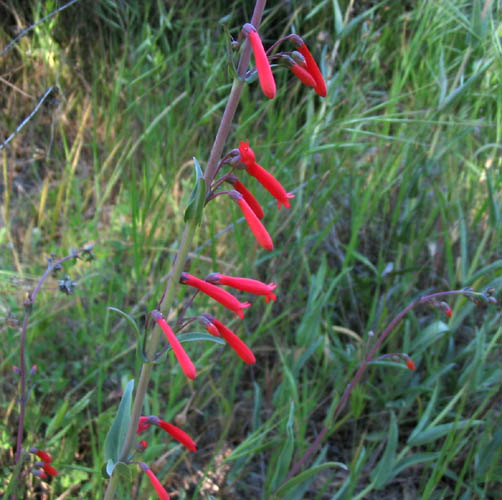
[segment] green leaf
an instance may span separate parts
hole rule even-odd
[[[294,424],[294,401],[291,400],[289,416],[286,425],[287,438],[283,446],[275,466],[275,470],[271,486],[273,491],[282,481],[285,477],[289,469],[294,450],[294,432],[293,428]]]
[[[187,342],[204,340],[205,341],[209,341],[223,345],[225,344],[225,341],[221,338],[208,334],[196,332],[189,333],[178,335],[178,339],[180,343]]]
[[[492,465],[493,465],[498,455],[500,461],[500,451],[502,448],[502,431],[498,430],[493,436],[483,447],[478,453],[479,459],[475,471],[476,477],[481,481],[483,477]]]
[[[412,440],[419,434],[420,434],[429,422],[438,396],[439,390],[439,384],[436,385],[429,401],[427,407],[421,416],[419,421],[415,428],[410,435],[407,442],[409,444],[411,439]]]
[[[21,469],[25,464],[24,460],[19,460],[11,474],[10,479],[7,483],[7,488],[3,492],[2,498],[8,498],[12,491],[12,490],[17,488]],[[17,493],[13,497],[18,498]]]
[[[440,452],[425,452],[423,453],[418,453],[411,456],[405,458],[397,462],[392,472],[391,477],[393,477],[409,467],[428,462],[436,460],[440,457]]]
[[[90,399],[93,393],[94,393],[94,389],[92,389],[92,390],[85,394],[77,403],[73,404],[71,408],[69,410],[66,416],[67,419],[70,420],[85,409],[89,404],[90,403]]]
[[[468,39],[470,45],[474,46],[484,39],[485,35],[487,34],[491,16],[491,7],[487,9],[483,17],[483,0],[473,0],[472,11],[470,31]]]
[[[121,481],[131,481],[132,477],[132,472],[130,466],[123,462],[117,462],[115,465],[114,470],[118,475]]]
[[[138,326],[135,320],[130,315],[119,309],[114,307],[108,307],[108,310],[110,310],[118,313],[124,317],[131,325],[135,331],[138,336],[140,336],[140,331]]]
[[[477,72],[475,73],[465,81],[465,83],[459,86],[446,97],[438,108],[438,111],[443,112],[451,105],[453,104],[463,96],[464,96],[469,89],[478,83],[479,80],[481,79],[492,64],[493,60],[492,59],[488,59],[481,64]]]
[[[56,429],[60,426],[63,419],[68,409],[69,403],[68,399],[63,401],[63,402],[54,416],[50,421],[47,427],[45,434],[46,439],[52,435]]]
[[[202,212],[204,207],[206,191],[206,185],[202,170],[199,163],[195,157],[193,159],[194,163],[196,178],[195,184],[190,197],[185,213],[184,218],[185,222],[192,220],[196,220],[196,224],[200,224],[202,217]]]
[[[223,345],[226,343],[222,338],[216,337],[212,335],[196,332],[178,335],[178,339],[181,343],[195,341],[208,341]],[[172,345],[167,345],[161,352],[157,354],[152,362],[158,364],[162,362],[165,358],[166,353],[172,350]],[[149,361],[143,353],[143,358],[144,362],[151,362]]]
[[[338,34],[342,32],[344,26],[343,17],[340,7],[337,0],[334,0],[333,3],[334,15],[335,29],[335,33]]]
[[[368,17],[372,16],[374,12],[387,2],[383,1],[379,3],[368,9],[361,14],[353,18],[348,24],[344,26],[343,30],[337,33],[338,40],[342,40],[346,37]]]
[[[131,416],[131,402],[134,385],[134,379],[128,382],[120,403],[117,413],[110,429],[106,437],[105,442],[104,458],[107,463],[107,472],[111,475],[109,471],[111,468],[112,472],[119,458],[125,439],[130,422]],[[109,464],[111,460],[112,465]]]
[[[226,342],[221,338],[208,334],[196,332],[181,334],[177,337],[180,343],[190,342],[195,341],[208,341],[220,344],[220,345],[224,345]],[[173,349],[169,344],[162,353],[168,352]]]
[[[391,420],[389,430],[388,438],[385,450],[379,463],[375,469],[372,472],[370,476],[376,488],[381,488],[386,485],[392,475],[392,472],[394,465],[398,439],[398,430],[397,421],[394,413],[391,411]]]
[[[452,432],[473,426],[473,427],[484,423],[480,420],[464,420],[462,421],[457,421],[445,424],[438,425],[427,429],[417,434],[412,438],[408,439],[408,444],[411,446],[418,446],[432,442]]]
[[[112,476],[115,465],[114,461],[110,458],[107,462],[105,467],[105,471],[108,476],[110,477]]]
[[[326,462],[313,467],[312,467],[305,471],[292,478],[281,486],[277,490],[273,495],[278,498],[283,498],[283,496],[293,488],[297,487],[301,485],[315,475],[321,471],[328,468],[337,467],[343,468],[343,469],[349,471],[346,465],[340,462]]]
[[[265,439],[267,436],[275,426],[266,423],[250,435],[234,449],[230,455],[224,460],[224,463],[238,460],[249,455],[254,455],[259,451],[268,447],[274,444],[272,438]]]

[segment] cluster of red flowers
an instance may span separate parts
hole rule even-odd
[[[301,37],[297,35],[290,35],[283,40],[289,39],[296,45],[298,50],[290,54],[284,53],[277,56],[286,61],[291,71],[306,85],[313,88],[318,95],[322,97],[326,97],[327,93],[326,83],[318,66],[310,51]],[[260,37],[255,27],[251,23],[246,23],[243,27],[243,31],[247,36],[253,49],[259,81],[263,92],[270,99],[274,98],[276,93],[276,86],[271,67],[269,58],[264,48]]]
[[[51,465],[52,459],[50,454],[42,450],[32,447],[29,451],[37,456],[41,459],[35,463],[36,469],[32,469],[32,473],[38,477],[42,479],[46,479],[48,474],[49,475],[54,477],[58,475],[58,473],[56,469]]]
[[[251,304],[248,302],[241,302],[233,295],[225,290],[221,289],[218,285],[224,285],[256,295],[263,295],[266,301],[276,300],[276,296],[273,292],[277,285],[273,283],[267,284],[257,280],[246,278],[229,276],[219,273],[211,273],[204,281],[187,273],[182,273],[180,282],[193,287],[209,296],[233,312],[242,319],[244,316],[243,309],[248,308]],[[241,359],[248,364],[252,364],[256,362],[255,356],[244,342],[231,330],[220,321],[210,314],[204,313],[198,317],[199,321],[203,324],[207,331],[213,335],[223,337],[226,341],[234,350]]]
[[[250,278],[230,276],[219,273],[211,273],[203,280],[184,271],[179,279],[182,284],[192,287],[206,295],[236,314],[242,320],[244,316],[244,310],[252,305],[248,302],[242,302],[231,293],[220,287],[225,286],[241,291],[264,297],[267,303],[277,300],[274,291],[278,285],[274,283],[266,283]],[[234,188],[226,193],[238,204],[247,222],[259,245],[270,252],[275,248],[272,239],[261,221],[265,215],[263,208],[255,197],[237,177],[229,173],[220,180],[215,182],[215,186],[226,180]],[[257,162],[254,152],[248,142],[240,142],[238,150],[234,150],[233,158],[238,160],[248,174],[256,179],[276,200],[279,210],[283,206],[288,210],[294,194],[288,193],[277,179]],[[318,66],[302,39],[296,35],[290,35],[290,39],[297,45],[298,52],[280,54],[273,57],[286,59],[291,70],[302,82],[311,87],[323,98],[327,94],[326,85]],[[266,97],[273,98],[276,93],[276,86],[268,55],[254,26],[246,23],[242,29],[250,41],[254,54],[260,85]],[[223,338],[242,360],[248,364],[254,364],[257,360],[250,348],[237,335],[218,319],[207,313],[203,313],[187,321],[198,320],[210,334]],[[185,375],[192,380],[196,377],[196,368],[163,315],[158,310],[154,310],[151,315],[164,333]],[[152,425],[159,427],[192,451],[196,451],[195,442],[181,429],[155,416],[141,416],[136,433],[141,434]],[[146,473],[160,499],[169,499],[168,494],[151,469],[141,461],[138,466]],[[143,451],[149,445],[143,440],[137,444],[137,451]]]
[[[159,427],[191,451],[195,452],[197,449],[196,444],[188,434],[178,427],[163,420],[156,416],[141,416],[137,428],[137,434],[140,435],[152,425]],[[138,464],[142,470],[146,473],[153,487],[161,500],[169,500],[169,495],[159,480],[151,469],[144,462],[139,462]],[[137,451],[143,451],[147,448],[148,444],[145,440],[141,440],[137,446]]]

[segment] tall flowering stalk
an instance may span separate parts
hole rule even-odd
[[[273,241],[264,224],[265,214],[258,200],[233,173],[233,169],[239,162],[246,167],[247,173],[256,179],[277,201],[279,207],[290,208],[290,201],[295,195],[286,191],[275,177],[257,163],[249,143],[225,155],[224,148],[244,85],[252,74],[248,69],[250,58],[253,52],[261,90],[270,100],[276,96],[276,86],[271,63],[272,57],[265,49],[258,32],[266,0],[257,0],[251,21],[243,26],[242,31],[246,37],[238,65],[237,72],[204,173],[194,158],[197,179],[185,215],[186,224],[165,290],[151,316],[160,328],[150,329],[143,354],[145,362],[142,366],[132,406],[127,416],[128,428],[126,436],[118,436],[119,445],[109,453],[107,469],[111,476],[104,499],[111,500],[114,496],[118,481],[118,475],[113,473],[116,463],[130,464],[134,448],[140,453],[147,445],[145,440],[137,441],[139,435],[152,425],[160,427],[191,450],[195,452],[195,444],[184,431],[155,416],[146,417],[141,415],[146,392],[158,350],[163,332],[186,376],[194,380],[196,373],[195,366],[181,344],[179,334],[184,326],[195,320],[200,321],[211,335],[223,338],[246,364],[256,363],[256,357],[246,343],[220,320],[208,313],[203,313],[191,318],[184,317],[188,307],[197,307],[199,291],[216,301],[211,306],[217,308],[221,306],[234,312],[241,321],[244,317],[244,310],[250,307],[251,303],[242,300],[220,286],[229,286],[240,292],[264,297],[266,302],[276,300],[275,283],[264,283],[252,278],[229,276],[214,272],[203,281],[185,270],[185,262],[194,236],[209,202],[221,193],[215,190],[226,181],[234,188],[225,193],[238,205],[259,245],[269,251],[274,249]],[[178,282],[187,286],[186,290],[196,290],[183,307],[176,321],[166,321],[174,302]],[[159,498],[168,498],[167,491],[146,464],[140,462],[141,469],[147,474]],[[132,392],[132,385],[128,385],[121,403],[126,408]],[[231,171],[217,179],[217,174],[227,165],[231,165]],[[311,85],[314,78],[316,91],[319,85],[313,74],[310,78],[304,77]],[[113,443],[114,424],[106,440]],[[308,61],[304,71],[309,72]]]

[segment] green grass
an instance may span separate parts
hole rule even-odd
[[[323,100],[294,80],[286,69],[276,69],[278,94],[272,102],[263,97],[256,82],[245,88],[227,150],[248,138],[260,162],[296,194],[290,211],[278,210],[256,183],[247,182],[266,209],[265,223],[276,246],[270,254],[258,249],[238,210],[221,197],[208,205],[190,259],[191,273],[202,276],[215,271],[278,282],[278,301],[269,305],[255,298],[242,323],[199,296],[190,311],[218,314],[252,347],[258,361],[252,368],[239,362],[230,348],[207,342],[184,344],[200,373],[194,383],[187,382],[170,353],[155,368],[144,412],[177,422],[198,441],[198,453],[189,455],[157,433],[150,433],[144,458],[177,498],[326,499],[389,498],[497,498],[502,476],[500,419],[501,347],[500,307],[478,307],[462,297],[450,301],[454,316],[449,320],[439,311],[424,306],[409,314],[383,347],[383,352],[407,352],[418,366],[414,373],[394,361],[372,363],[341,416],[334,422],[332,411],[375,337],[404,306],[423,293],[472,286],[478,291],[493,286],[500,298],[502,258],[501,249],[502,15],[496,0],[482,23],[482,1],[358,2],[346,17],[347,1],[270,3],[261,31],[267,44],[292,31],[304,35],[328,79],[328,97]],[[101,474],[104,441],[127,381],[137,376],[136,333],[110,306],[126,311],[141,325],[161,295],[183,225],[183,213],[193,182],[192,156],[205,165],[232,81],[223,22],[234,36],[251,15],[248,2],[235,2],[230,9],[220,1],[210,9],[197,3],[79,3],[39,26],[3,57],[1,105],[1,132],[6,138],[50,84],[62,89],[57,101],[45,106],[0,155],[2,166],[2,225],[0,229],[0,314],[2,320],[0,416],[0,491],[5,490],[13,465],[12,452],[17,424],[16,382],[10,368],[17,360],[23,297],[43,272],[50,252],[62,255],[93,240],[97,261],[64,266],[79,286],[70,298],[58,293],[55,279],[39,294],[28,332],[28,363],[39,367],[29,404],[24,445],[49,448],[61,473],[48,487],[49,498],[102,498],[106,483]],[[7,44],[18,21],[24,28],[57,6],[26,2],[24,7],[3,7],[7,20],[0,28],[0,47]],[[324,425],[329,435],[297,485],[280,489],[292,465],[303,455]],[[150,485],[134,470],[134,490],[124,486],[121,498],[154,498]],[[38,479],[25,479],[32,496],[40,489]],[[188,295],[179,287],[179,306]]]

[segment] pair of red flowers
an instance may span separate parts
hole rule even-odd
[[[191,451],[195,452],[197,450],[196,445],[190,436],[181,429],[163,420],[156,416],[141,416],[138,423],[137,434],[140,435],[152,425],[154,425],[162,429],[182,444]],[[147,464],[143,462],[139,462],[138,464],[142,470],[146,473],[154,489],[161,500],[169,500],[169,495],[157,477]],[[146,441],[142,440],[139,444],[139,449],[142,450],[146,449],[147,445]]]
[[[260,219],[264,218],[264,212],[260,204],[249,190],[234,176],[230,176],[226,179],[236,188],[228,193],[232,199],[238,203],[246,220],[258,243],[265,249],[270,251],[274,248],[272,239]],[[264,168],[256,162],[255,152],[250,148],[249,141],[245,142],[241,141],[239,146],[240,160],[245,166],[248,174],[256,178],[261,185],[277,200],[279,210],[282,204],[286,209],[290,209],[290,204],[289,200],[295,197],[295,195],[287,192],[278,180]]]
[[[324,98],[327,94],[327,87],[321,72],[315,60],[303,40],[297,35],[293,35],[289,37],[297,45],[298,51],[302,57],[302,61],[300,64],[289,57],[291,71],[305,84],[313,88],[317,94]],[[243,31],[247,35],[252,47],[255,59],[260,85],[264,94],[271,99],[275,97],[276,91],[276,86],[269,60],[260,37],[255,27],[251,23],[246,23],[243,27]]]
[[[57,470],[51,465],[52,459],[50,454],[42,450],[32,447],[29,451],[36,455],[40,458],[41,462],[36,462],[36,466],[40,467],[40,469],[35,469],[32,471],[34,474],[42,479],[46,479],[47,474],[54,477],[58,475]]]
[[[216,285],[224,285],[254,294],[264,296],[266,301],[276,300],[276,296],[273,290],[278,286],[274,283],[267,284],[257,280],[246,278],[229,276],[219,273],[213,273],[202,280],[188,273],[181,273],[180,282],[193,287],[212,298],[233,312],[242,319],[244,315],[243,310],[251,306],[250,302],[242,302],[229,292]],[[209,314],[204,314],[198,317],[209,333],[223,337],[241,358],[245,362],[249,364],[255,363],[256,359],[247,345],[233,332],[221,322]],[[196,368],[164,317],[158,310],[153,310],[152,316],[164,333],[185,375],[193,380],[196,376]]]

